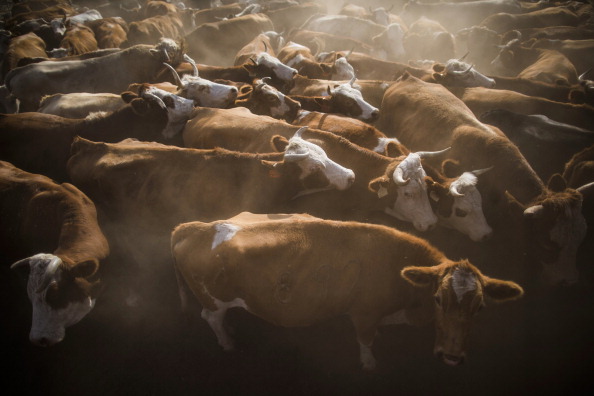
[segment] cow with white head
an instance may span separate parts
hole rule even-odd
[[[367,122],[374,122],[379,116],[379,110],[364,100],[362,94],[354,85],[356,78],[355,76],[347,83],[336,85],[332,88],[328,86],[327,93],[336,102],[335,107],[340,108],[342,114]]]
[[[184,54],[184,60],[192,65],[193,73],[191,76],[186,74],[181,79],[175,68],[164,62],[165,66],[170,69],[172,73],[178,88],[177,94],[188,99],[192,99],[197,106],[208,107],[225,108],[233,104],[238,95],[238,89],[232,86],[218,83],[199,77],[199,72],[195,62],[186,54]]]

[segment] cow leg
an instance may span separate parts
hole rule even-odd
[[[244,301],[238,298],[228,302],[223,302],[215,299],[216,310],[212,311],[205,308],[202,310],[201,317],[206,320],[216,336],[219,344],[224,350],[229,351],[234,350],[234,341],[228,334],[224,328],[223,324],[226,312],[229,308],[236,307],[240,307],[247,309]]]
[[[368,317],[362,316],[351,316],[351,319],[354,325],[360,350],[360,360],[363,369],[368,371],[376,369],[376,361],[372,351],[373,342],[377,329],[377,320],[372,320]]]

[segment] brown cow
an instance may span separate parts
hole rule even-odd
[[[547,187],[536,174],[514,144],[506,138],[499,129],[481,124],[465,104],[440,85],[426,83],[414,77],[405,74],[400,81],[390,87],[384,96],[378,128],[389,136],[395,136],[411,150],[430,150],[451,146],[446,156],[459,163],[461,169],[468,170],[494,167],[485,175],[479,188],[485,201],[485,213],[496,234],[509,235],[515,229],[516,243],[526,237],[531,242],[525,247],[521,242],[518,250],[521,257],[526,251],[543,268],[542,274],[547,284],[572,283],[577,281],[577,270],[575,266],[575,253],[585,234],[585,222],[581,213],[581,195],[573,189],[568,189],[560,176],[551,178]],[[508,205],[508,197],[513,200]],[[506,217],[501,213],[509,213]]]
[[[127,39],[128,25],[122,18],[117,17],[115,18],[107,18],[86,22],[86,25],[90,27],[93,30],[99,49],[111,48],[119,48],[123,42]]]
[[[272,22],[266,15],[260,14],[249,14],[243,16],[227,20],[199,25],[196,29],[186,35],[185,39],[188,45],[188,55],[204,64],[212,65],[227,66],[232,65],[237,52],[248,43],[256,36],[261,33],[274,30],[274,26]]]
[[[93,31],[90,27],[81,24],[71,23],[68,27],[64,36],[60,44],[60,48],[64,48],[68,50],[68,55],[78,55],[99,50],[98,44]]]
[[[527,28],[545,28],[551,26],[577,26],[579,22],[579,18],[575,13],[564,7],[549,7],[544,9],[526,13],[516,14],[500,13],[491,15],[485,18],[479,25],[483,26],[502,34],[511,30]]]
[[[411,60],[431,59],[442,62],[454,58],[456,53],[454,37],[438,22],[425,17],[421,17],[410,25],[408,30],[405,35],[403,41],[404,50],[406,51],[406,57]]]
[[[567,163],[564,168],[563,177],[571,188],[577,188],[581,186],[594,181],[594,146],[590,146],[575,154]]]
[[[521,45],[519,39],[514,39],[505,45],[501,50],[496,58],[492,62],[493,69],[501,74],[540,81],[552,84],[571,86],[578,84],[578,76],[575,67],[567,57],[559,52],[554,50],[533,48],[528,48]]]
[[[27,34],[11,38],[7,49],[2,59],[0,74],[0,79],[3,79],[9,71],[17,67],[20,60],[29,57],[38,57],[47,59],[46,48],[45,42],[34,33],[29,33]]]
[[[50,346],[63,340],[65,333],[65,328],[78,322],[94,307],[98,291],[99,281],[97,274],[101,260],[105,259],[109,253],[108,244],[98,225],[95,207],[88,197],[71,184],[57,184],[45,176],[25,172],[6,162],[0,160],[0,211],[2,215],[2,226],[0,230],[0,251],[5,260],[16,261],[10,268],[27,268],[29,272],[27,291],[33,307],[32,324],[29,338],[32,343],[41,346]]]
[[[242,214],[235,218],[208,223],[194,222],[180,225],[172,232],[171,247],[183,304],[188,300],[184,288],[189,287],[203,307],[202,316],[214,332],[220,345],[226,350],[234,349],[233,341],[224,329],[223,321],[228,308],[240,307],[269,322],[284,327],[307,326],[338,315],[347,314],[353,323],[360,349],[360,360],[364,370],[373,370],[377,363],[371,351],[378,326],[402,323],[420,325],[435,320],[437,333],[433,352],[448,365],[458,365],[464,361],[466,340],[472,318],[484,304],[485,296],[500,301],[518,299],[524,292],[516,283],[489,278],[466,260],[454,262],[424,240],[388,227],[354,222],[340,222],[296,215],[277,220],[275,215]]]
[[[283,119],[289,122],[293,121],[301,108],[300,103],[290,98],[270,85],[266,82],[270,78],[262,78],[264,79],[254,81],[253,87],[248,94],[235,101],[235,106],[247,107],[253,113],[259,115],[264,115],[279,119]]]
[[[75,136],[82,136],[88,139],[116,142],[128,137],[149,140],[162,140],[161,134],[168,122],[167,108],[163,102],[155,99],[148,95],[142,99],[131,93],[124,93],[121,97],[131,103],[112,113],[100,114],[82,119],[69,119],[47,114],[35,113],[25,113],[0,115],[0,159],[9,161],[19,167],[30,172],[43,174],[57,181],[69,180],[66,174],[66,163],[70,155],[70,147]]]
[[[168,14],[164,15],[159,15],[144,19],[140,21],[131,22],[128,26],[127,39],[120,47],[125,48],[139,44],[156,44],[162,37],[178,40],[182,39],[185,33],[183,23],[177,14]]]

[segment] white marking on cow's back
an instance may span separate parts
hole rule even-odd
[[[452,286],[456,295],[458,303],[460,303],[466,293],[476,290],[477,286],[477,281],[476,277],[473,273],[466,270],[456,269],[452,276]]]
[[[233,238],[237,232],[241,229],[241,227],[228,223],[219,223],[214,226],[216,233],[214,237],[211,249],[214,250],[218,246],[224,242],[229,240]]]

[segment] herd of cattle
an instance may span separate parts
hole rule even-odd
[[[266,0],[235,3],[200,1],[179,2],[122,0],[27,0],[15,3],[2,22],[0,50],[0,253],[5,268],[3,284],[16,280],[8,275],[28,271],[26,290],[32,305],[31,343],[47,347],[63,340],[66,328],[84,318],[118,275],[135,281],[114,283],[127,289],[120,304],[130,309],[149,302],[170,279],[185,309],[191,294],[199,301],[203,317],[224,349],[234,348],[223,322],[228,308],[240,307],[278,326],[307,326],[345,313],[353,322],[364,370],[376,367],[372,344],[379,325],[436,323],[435,354],[448,365],[462,364],[472,318],[487,301],[512,301],[533,290],[574,287],[592,263],[590,226],[594,223],[594,82],[587,79],[594,64],[594,10],[590,2],[494,0],[438,2],[397,2],[334,3],[322,1]]]

